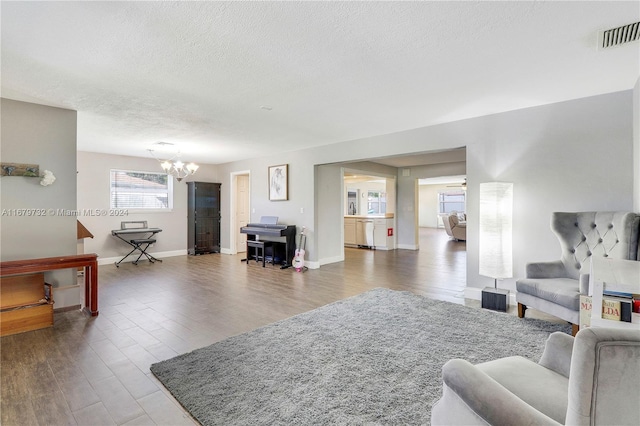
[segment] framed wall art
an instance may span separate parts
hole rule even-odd
[[[269,188],[269,201],[281,201],[288,200],[288,164],[283,165],[271,166],[268,168]]]

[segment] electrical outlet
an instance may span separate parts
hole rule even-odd
[[[304,213],[304,209],[302,206],[300,209],[300,213],[303,214]]]

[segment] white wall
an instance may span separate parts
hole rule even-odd
[[[217,167],[205,165],[200,165],[198,172],[193,176],[180,182],[174,180],[173,209],[169,212],[151,212],[131,211],[125,216],[83,216],[78,218],[93,235],[93,239],[85,239],[85,253],[98,253],[100,263],[112,263],[124,256],[131,248],[111,234],[111,230],[120,228],[121,221],[147,221],[149,227],[159,227],[163,231],[156,235],[157,242],[149,251],[159,257],[180,254],[186,254],[187,242],[187,181],[217,182]],[[103,209],[108,211],[110,207],[110,169],[117,169],[156,172],[162,171],[156,159],[83,152],[78,152],[78,174],[77,178],[78,196],[78,209],[81,213],[85,209]],[[129,257],[127,261],[133,261],[136,257]]]
[[[40,178],[24,177],[1,177],[0,182],[1,206],[4,213],[1,218],[1,240],[0,257],[2,261],[71,255],[76,254],[77,244],[76,216],[57,214],[58,209],[72,212],[76,210],[76,143],[77,115],[76,111],[2,99],[1,104],[1,135],[2,143],[0,151],[2,162],[15,163],[38,164],[42,174],[45,169],[52,171],[57,179],[51,186],[40,186]],[[75,269],[46,273],[45,280],[54,285],[55,309],[80,304],[80,294],[77,286]],[[15,209],[36,209],[43,215],[17,216],[11,213]]]
[[[514,242],[513,247],[514,277],[523,277],[526,262],[559,259],[560,247],[549,226],[551,213],[555,211],[631,211],[633,187],[632,142],[632,92],[626,91],[491,116],[473,121],[468,130],[473,133],[473,139],[467,146],[468,185],[467,190],[468,227],[467,232],[467,274],[469,287],[482,287],[491,284],[491,278],[478,276],[478,189],[481,182],[498,180],[514,182]],[[503,287],[515,290],[515,278],[503,282]]]
[[[422,185],[419,185],[419,226],[435,228],[444,226],[439,216],[439,194],[446,192],[460,192],[461,188],[452,188],[451,186],[443,184],[426,184]]]
[[[228,193],[231,183],[231,174],[239,172],[250,172],[251,210],[250,222],[258,222],[261,216],[279,216],[279,223],[290,225],[296,225],[299,233],[304,225],[307,229],[307,259],[311,261],[317,261],[315,218],[314,187],[314,168],[313,153],[308,151],[297,151],[295,152],[277,152],[273,156],[228,163],[216,166],[222,187],[221,204],[221,239],[222,251],[226,253],[235,253],[235,249],[231,247],[231,232],[236,233],[237,229],[230,230],[230,223],[231,205]],[[268,189],[268,166],[288,164],[289,182],[288,201],[270,201]],[[336,193],[341,194],[341,184],[335,188]],[[338,209],[342,208],[339,198],[338,200]]]

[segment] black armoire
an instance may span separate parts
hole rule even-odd
[[[188,254],[193,255],[208,253],[220,253],[220,183],[198,182],[187,182],[188,190]]]

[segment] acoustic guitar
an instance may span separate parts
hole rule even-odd
[[[298,272],[302,271],[304,267],[304,261],[306,241],[305,228],[303,226],[300,236],[299,244],[295,251],[295,255],[293,260],[292,265],[295,269]]]

